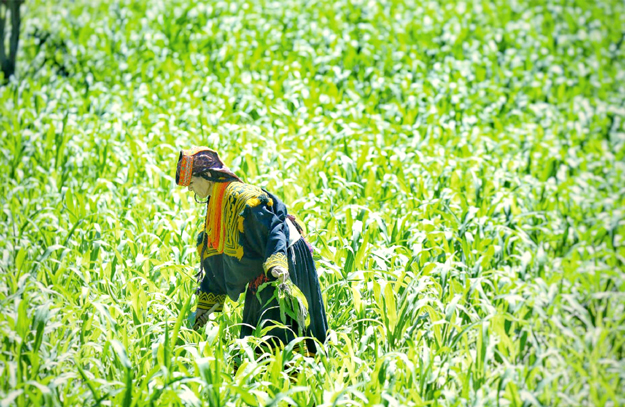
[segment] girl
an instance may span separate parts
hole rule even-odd
[[[227,294],[234,302],[244,290],[245,298],[241,334],[242,338],[253,334],[257,327],[273,327],[268,332],[270,346],[286,345],[299,333],[313,337],[323,343],[326,337],[327,321],[318,278],[312,256],[312,249],[301,235],[302,230],[293,216],[288,214],[286,206],[275,196],[263,189],[243,183],[241,179],[224,165],[217,152],[205,147],[198,147],[180,152],[176,172],[176,184],[186,187],[198,197],[207,201],[206,220],[196,242],[202,268],[199,277],[198,299],[194,329],[198,330],[205,325],[211,313],[221,311]],[[298,304],[298,294],[301,309],[294,312],[285,311],[284,302]],[[309,353],[316,353],[316,343],[307,339],[306,344]],[[302,314],[307,313],[311,321],[307,326]],[[284,325],[276,327],[274,320]]]

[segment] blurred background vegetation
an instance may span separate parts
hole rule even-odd
[[[24,1],[16,72],[0,89],[0,361],[2,406],[65,405],[170,405],[201,406],[268,405],[615,406],[625,404],[624,325],[625,77],[623,51],[625,5],[619,1],[291,1],[59,1]],[[179,149],[202,144],[219,150],[225,162],[247,181],[275,191],[306,224],[318,266],[331,329],[323,353],[309,359],[287,349],[256,358],[252,350],[254,339],[238,340],[242,303],[230,302],[201,334],[187,328],[186,318],[194,302],[196,255],[192,244],[205,212],[173,180]],[[243,362],[234,375],[233,359]]]

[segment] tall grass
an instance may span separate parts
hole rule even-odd
[[[615,406],[624,404],[624,320],[625,78],[623,45],[625,12],[622,2],[399,2],[203,2],[164,1],[26,2],[17,77],[0,89],[0,253],[0,405],[111,405],[276,405]],[[192,243],[205,214],[172,179],[178,150],[192,145],[210,145],[247,181],[273,190],[306,223],[318,267],[330,323],[329,339],[315,358],[302,357],[292,347],[257,357],[253,351],[256,338],[238,339],[242,302],[232,302],[199,334],[185,322],[194,300],[196,256]]]

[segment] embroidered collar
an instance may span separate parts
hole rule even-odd
[[[211,198],[209,201],[207,211],[205,227],[207,239],[207,247],[214,249],[219,253],[223,253],[225,240],[224,235],[225,233],[224,222],[222,222],[223,214],[223,200],[229,183],[215,183],[213,189]]]

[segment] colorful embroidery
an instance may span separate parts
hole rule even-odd
[[[189,186],[191,181],[192,176],[193,162],[193,157],[182,153],[179,159],[178,174],[177,181],[178,185],[183,186]]]
[[[196,247],[197,254],[201,257],[203,246],[204,248],[204,243],[206,238],[205,231],[202,231],[198,236]]]
[[[219,223],[221,227],[219,234],[219,244],[215,245],[215,240],[210,240],[206,248],[203,259],[205,258],[222,253],[240,260],[243,255],[243,248],[239,243],[239,233],[243,233],[243,219],[242,214],[247,204],[253,207],[263,202],[270,206],[274,203],[261,188],[238,182],[230,182],[226,187],[221,199],[221,203],[217,206],[218,202],[215,199],[215,206],[211,204],[208,211],[205,227],[207,234],[213,236],[217,228],[216,224],[210,218],[214,216],[215,222],[219,217]]]
[[[176,183],[181,186],[186,186],[190,185],[191,179],[193,174],[201,174],[211,170],[220,173],[226,177],[231,177],[242,183],[240,178],[229,169],[225,165],[221,160],[217,152],[206,147],[194,147],[187,150],[181,150],[178,161],[176,173]]]
[[[222,311],[226,296],[225,294],[218,295],[213,293],[201,292],[198,296],[198,300],[197,309],[203,309],[208,310],[212,308],[216,304],[221,304],[214,311]]]
[[[263,268],[266,274],[274,267],[281,267],[288,271],[288,261],[286,255],[282,253],[278,252],[273,254],[269,257],[267,259],[263,264]]]
[[[263,273],[251,282],[249,283],[250,287],[251,294],[255,295],[259,287],[264,283],[269,281],[268,277]]]
[[[229,184],[221,183],[216,183],[213,188],[213,192],[211,198],[208,209],[208,215],[206,219],[205,229],[208,240],[207,243],[208,247],[216,250],[220,253],[223,253],[224,249],[224,225],[222,221],[222,214],[224,194]]]

